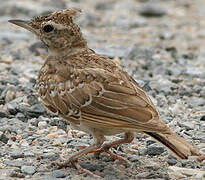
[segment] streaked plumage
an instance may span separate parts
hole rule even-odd
[[[73,21],[73,17],[81,11],[73,9],[55,12],[46,16],[40,16],[27,22],[19,20],[13,20],[9,21],[31,31],[37,35],[48,47],[49,53],[43,66],[40,71],[37,83],[40,97],[42,102],[46,108],[52,112],[61,116],[70,122],[73,127],[86,132],[92,134],[95,140],[95,144],[82,151],[72,156],[65,164],[69,162],[73,162],[82,155],[96,150],[100,148],[105,150],[105,146],[108,149],[114,145],[131,142],[133,138],[133,132],[143,132],[151,136],[167,147],[180,158],[186,159],[190,156],[194,155],[199,156],[200,161],[205,157],[200,154],[199,150],[181,138],[171,132],[167,125],[160,119],[159,114],[151,100],[133,79],[117,64],[109,59],[97,54],[87,47],[87,42],[83,37],[79,27]],[[105,135],[113,135],[125,132],[125,137],[123,140],[102,146]]]

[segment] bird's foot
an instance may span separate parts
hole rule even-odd
[[[51,163],[57,166],[62,168],[64,167],[68,167],[69,165],[70,164],[76,168],[80,174],[85,173],[93,177],[99,178],[101,177],[88,170],[81,167],[81,166],[77,161],[69,160],[65,160],[67,161],[59,162],[55,162]]]
[[[97,150],[95,150],[94,154],[98,156],[100,153],[104,152],[108,153],[111,157],[112,158],[115,160],[121,160],[127,163],[129,162],[127,159],[119,155],[117,155],[108,149],[110,148],[106,146],[106,145],[101,148]]]

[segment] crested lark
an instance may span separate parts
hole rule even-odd
[[[205,158],[200,154],[199,150],[187,142],[182,138],[173,133],[164,122],[160,119],[159,114],[151,100],[139,86],[122,68],[112,61],[107,58],[95,53],[94,51],[88,48],[87,43],[82,34],[78,25],[74,24],[73,17],[81,11],[74,8],[55,12],[44,16],[39,16],[28,21],[18,20],[10,20],[10,22],[26,29],[37,35],[48,48],[49,53],[40,71],[37,82],[40,99],[46,108],[50,111],[57,114],[69,121],[74,128],[89,133],[93,136],[95,143],[70,157],[69,160],[61,164],[66,166],[70,162],[80,169],[82,168],[76,162],[78,158],[85,154],[92,152],[99,152],[106,151],[114,157],[118,157],[110,152],[108,148],[125,143],[130,143],[134,137],[134,132],[143,132],[152,137],[165,146],[175,154],[178,158],[186,159],[190,156],[198,156],[199,161]],[[105,135],[113,135],[125,132],[124,138],[120,140],[103,145]]]

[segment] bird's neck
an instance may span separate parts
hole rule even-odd
[[[80,39],[71,43],[72,44],[67,47],[57,49],[55,48],[48,48],[48,56],[51,57],[67,57],[72,56],[76,54],[78,54],[88,49],[86,40],[84,38]]]
[[[86,50],[88,48],[82,47],[74,47],[76,48],[72,48],[59,51],[57,49],[56,51],[52,49],[48,49],[48,57],[52,57],[56,58],[59,57],[59,58],[63,57],[67,57],[72,56],[76,54],[78,54]]]

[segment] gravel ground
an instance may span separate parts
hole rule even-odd
[[[47,0],[43,1],[37,0],[20,0],[16,1],[8,0],[0,0],[0,113],[0,180],[11,179],[51,180],[62,179],[71,179],[75,180],[84,179],[97,179],[84,174],[80,174],[72,167],[60,169],[51,165],[52,161],[68,158],[72,152],[78,151],[81,147],[92,143],[92,137],[88,134],[70,129],[68,122],[47,112],[40,103],[37,96],[35,86],[36,78],[46,53],[45,47],[30,33],[7,22],[8,19],[28,19],[34,16],[69,7],[79,7],[84,11],[77,21],[81,26],[91,48],[100,53],[118,61],[148,93],[157,107],[162,117],[174,132],[182,136],[188,141],[196,145],[205,154],[205,54],[204,50],[205,46],[205,4],[204,0],[182,0],[178,1],[164,0],[147,1],[143,0],[131,0],[127,1],[117,0],[94,1],[90,0],[61,0],[57,1]],[[106,153],[96,157],[92,154],[80,158],[80,164],[105,180],[144,179],[181,179],[186,180],[205,179],[205,162],[199,163],[192,159],[186,160],[177,160],[163,147],[148,137],[142,134],[136,134],[136,139],[130,144],[111,149],[116,153],[128,159],[130,163],[124,163],[120,161],[113,161]],[[106,138],[109,140],[120,139],[121,135]]]

